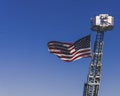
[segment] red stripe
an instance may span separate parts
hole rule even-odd
[[[59,56],[60,58],[66,58],[66,59],[69,58],[70,59],[70,58],[73,58],[73,59],[76,58],[76,56],[77,54],[71,57],[67,57],[67,56]],[[85,55],[90,55],[91,53],[83,53],[83,54],[77,56],[78,57],[78,56],[81,56],[81,57]],[[73,57],[74,57],[74,58]]]
[[[56,42],[49,42],[48,44],[48,48],[51,46],[57,46],[66,47],[68,46],[64,46],[64,44],[69,46],[67,47],[69,48],[75,44],[73,43],[66,43],[58,42],[60,43]],[[52,43],[52,44],[51,45],[51,43]],[[62,44],[63,44],[63,45],[62,46]]]
[[[69,62],[70,62],[80,57],[82,58],[86,58],[90,57],[91,58],[92,57],[91,54],[86,55],[88,54],[84,55],[80,55],[71,60],[64,60],[62,61]]]
[[[72,60],[72,61],[80,57],[84,57],[85,55],[85,57],[91,56],[91,53],[86,53],[88,54],[79,55],[73,59]],[[86,55],[87,55],[88,56],[86,56]]]
[[[72,55],[72,54],[76,55],[76,54],[85,52],[90,51],[92,50],[88,49],[87,50],[77,51],[79,52],[76,51],[70,54]],[[50,51],[51,53],[60,54],[64,54],[61,52],[54,52],[56,51],[52,52]],[[78,52],[75,54],[73,53]],[[53,49],[54,49],[54,48],[53,47]],[[66,53],[67,53],[67,52],[66,51]]]
[[[80,50],[70,53],[73,54],[76,52],[80,52],[80,53],[88,51],[92,51],[89,49],[84,49],[82,50],[78,51]]]

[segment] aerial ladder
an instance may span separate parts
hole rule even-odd
[[[99,92],[98,94],[99,90],[101,77],[102,61],[103,48],[104,40],[104,33],[107,31],[109,31],[113,29],[114,25],[114,19],[113,17],[108,15],[109,14],[99,14],[99,15],[92,18],[91,19],[91,30],[95,31],[96,33],[96,38],[94,44],[94,48],[92,53],[92,57],[89,69],[89,72],[87,78],[87,83],[84,84],[84,87],[83,96],[98,96]]]

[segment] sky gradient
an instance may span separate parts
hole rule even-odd
[[[1,0],[0,3],[0,96],[82,96],[83,94],[84,83],[87,81],[87,76],[90,62],[90,58],[86,58],[75,61],[76,62],[67,63],[61,60],[52,54],[48,53],[47,42],[54,40],[64,42],[73,42],[82,37],[86,35],[91,34],[92,38],[91,42],[92,44],[92,49],[95,38],[95,32],[90,30],[90,18],[96,15],[104,13],[111,15],[115,18],[115,26],[113,30],[105,33],[102,64],[102,71],[101,84],[99,94],[99,96],[120,96],[120,91],[119,93],[120,88],[119,84],[120,78],[119,74],[120,74],[120,29],[120,11],[119,13],[120,5],[120,0],[58,0]]]

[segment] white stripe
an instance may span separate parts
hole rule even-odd
[[[91,56],[91,55],[92,54],[88,55],[81,56],[73,60],[73,61],[83,58]]]
[[[63,46],[68,47],[69,47],[73,44],[68,44],[56,43],[49,43],[49,45],[54,45],[52,46],[56,45],[54,46],[60,46],[60,44],[63,48]]]
[[[68,47],[68,50],[71,50],[74,46],[71,45],[74,45],[74,44],[62,44],[62,43],[60,44],[60,43],[53,43],[52,42],[48,44],[52,46],[53,45],[54,46],[55,45],[55,46],[58,46],[58,47],[61,46],[61,47],[64,47],[65,46],[65,47]],[[70,47],[71,46],[71,47]]]
[[[81,57],[83,57],[83,55],[84,55],[88,53],[89,54],[91,55],[91,51],[87,52],[81,53],[77,53],[75,56],[71,56],[61,57],[59,58],[64,59],[71,60],[77,57],[78,56],[82,55]],[[72,58],[67,58],[67,57],[71,57]],[[58,54],[58,56],[59,56],[59,55]]]
[[[90,55],[86,55],[78,57],[76,55],[77,58],[76,59],[72,58],[59,58],[62,60],[67,61],[65,60],[70,61],[74,61],[79,59],[82,58],[92,56]],[[78,54],[78,56],[79,56],[79,55]]]
[[[77,51],[89,50],[91,48],[86,48],[80,49],[76,51],[75,49],[74,48],[73,50],[74,46],[70,46],[72,47],[68,48],[68,51],[70,51],[70,53],[76,52],[74,51],[78,52]],[[51,52],[52,52],[56,51],[57,53],[57,50],[65,50],[59,47],[57,47],[61,49],[54,49],[56,48],[52,49],[47,49]],[[72,49],[72,50],[71,51],[71,49]],[[59,51],[59,52],[60,52],[61,51]]]
[[[61,50],[55,49],[51,49],[48,51],[53,52],[61,52]]]
[[[79,51],[90,50],[92,49],[90,48],[82,48],[84,49],[80,49],[76,51],[75,49],[71,50],[70,53],[76,52],[74,54]]]
[[[91,52],[91,49],[89,48],[83,48],[85,49],[80,49],[75,52],[75,49],[72,49],[74,50],[70,52],[71,56],[74,56],[76,53],[81,52],[79,53],[84,53],[86,52],[82,52],[80,51],[84,51]],[[60,54],[58,53],[53,53],[55,52],[62,52],[60,51],[62,50],[54,49],[49,49],[51,50],[48,50],[54,54]],[[76,52],[73,54],[71,53]],[[89,51],[87,51],[87,50],[88,50]],[[66,53],[67,53],[67,52],[66,51]],[[63,54],[63,55],[64,55],[65,54]],[[61,53],[61,54],[62,54],[62,53]]]
[[[87,51],[85,52],[80,52],[79,54],[79,52],[75,55],[72,54],[68,55],[56,53],[52,53],[54,54],[61,57],[62,59],[62,56],[66,56],[66,58],[69,57],[74,58],[76,56],[84,54],[91,53],[91,51]]]

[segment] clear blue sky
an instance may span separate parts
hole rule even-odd
[[[47,42],[54,40],[65,42],[73,42],[82,37],[90,33],[92,34],[92,45],[95,38],[95,32],[90,31],[90,18],[94,16],[102,13],[106,13],[111,15],[115,17],[115,26],[114,30],[105,33],[104,46],[103,54],[102,78],[100,87],[99,96],[120,96],[120,88],[119,84],[120,80],[120,36],[120,11],[119,13],[120,5],[120,0],[0,0],[0,96],[83,96],[83,90],[84,84],[87,80],[87,76],[90,62],[90,59],[88,58],[69,63],[65,63],[55,56],[49,53],[47,49]]]

